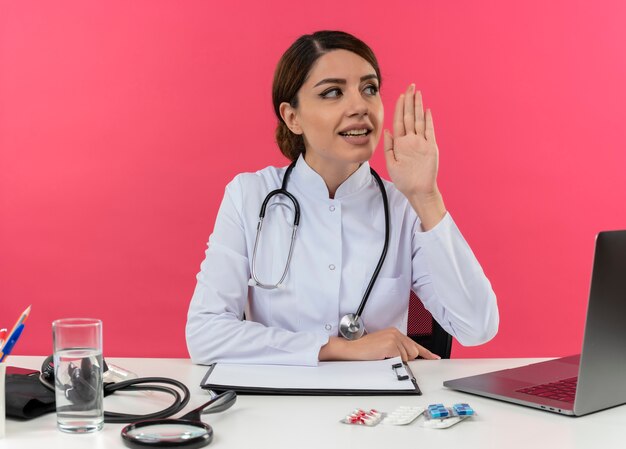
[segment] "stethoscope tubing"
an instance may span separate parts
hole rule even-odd
[[[390,235],[390,221],[388,201],[385,187],[383,182],[379,175],[370,167],[371,174],[375,179],[380,189],[383,202],[385,222],[385,236],[383,248],[379,260],[370,280],[354,318],[356,322],[361,316],[370,294],[381,269],[387,254],[388,250]]]
[[[259,220],[257,226],[256,236],[253,251],[251,274],[254,286],[265,289],[272,289],[282,287],[284,279],[286,278],[292,257],[296,234],[299,225],[300,217],[300,206],[298,200],[291,193],[287,191],[287,186],[290,175],[295,166],[296,160],[290,164],[285,173],[282,184],[280,189],[276,189],[270,192],[265,198],[262,204],[259,215]],[[270,200],[276,195],[284,195],[291,201],[294,207],[294,219],[288,256],[283,272],[279,280],[276,284],[266,284],[260,281],[256,275],[256,257],[267,206]]]
[[[144,378],[131,379],[119,382],[108,384],[104,386],[104,392],[106,396],[120,390],[129,390],[136,391],[141,390],[154,391],[158,391],[170,394],[174,397],[174,401],[172,405],[158,412],[141,415],[112,412],[104,412],[105,423],[127,423],[142,420],[166,418],[173,415],[183,409],[188,403],[191,397],[189,389],[181,382],[175,379],[156,377],[146,377]],[[181,395],[176,389],[159,385],[154,385],[155,383],[168,384],[177,387],[183,394]]]

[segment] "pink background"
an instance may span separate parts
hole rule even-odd
[[[282,52],[300,35],[320,29],[344,29],[368,42],[379,57],[383,75],[383,97],[389,126],[396,97],[409,82],[416,82],[433,114],[441,154],[439,183],[448,207],[481,262],[498,296],[501,317],[500,332],[492,342],[477,348],[453,347],[455,357],[557,356],[580,351],[595,232],[626,227],[626,154],[624,143],[626,92],[626,5],[620,1],[431,2],[419,1],[325,1],[227,2],[146,0],[93,2],[2,1],[0,13],[0,324],[8,327],[29,303],[34,307],[16,354],[50,354],[52,319],[84,315],[104,320],[105,356],[187,356],[184,329],[188,304],[225,184],[237,173],[286,163],[273,142],[274,119],[270,93],[273,69]],[[386,174],[380,145],[371,165]]]

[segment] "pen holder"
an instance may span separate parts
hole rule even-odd
[[[6,363],[0,361],[0,439],[3,439],[5,437],[6,417],[5,402],[6,404],[5,393],[5,389],[6,367]]]

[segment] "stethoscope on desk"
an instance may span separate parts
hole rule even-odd
[[[251,277],[249,285],[267,289],[281,288],[288,271],[292,256],[296,233],[300,219],[300,206],[298,201],[287,189],[289,177],[297,161],[293,161],[289,166],[284,175],[281,188],[271,191],[263,201],[260,211],[252,258]],[[294,207],[293,229],[291,235],[291,240],[286,264],[279,281],[275,284],[269,284],[261,282],[256,273],[256,258],[258,245],[268,203],[275,195],[283,195],[291,201]],[[369,168],[379,187],[383,201],[385,220],[385,238],[383,248],[378,262],[356,313],[347,314],[339,321],[339,333],[348,340],[355,340],[363,336],[365,332],[365,326],[361,316],[370,294],[386,256],[389,240],[389,207],[385,188],[382,179],[374,170]]]
[[[175,379],[159,377],[146,377],[142,378],[133,378],[117,382],[107,382],[103,384],[105,397],[118,391],[144,391],[165,393],[170,395],[175,399],[170,406],[160,411],[146,414],[135,414],[104,411],[104,422],[109,423],[131,423],[122,429],[121,436],[125,445],[133,449],[176,447],[195,449],[208,445],[213,439],[213,428],[202,420],[202,415],[225,411],[235,404],[237,397],[235,391],[212,392],[210,400],[179,418],[167,418],[182,410],[190,402],[191,394],[186,385]],[[88,360],[81,362],[80,366],[69,365],[69,385],[56,378],[53,357],[51,356],[44,360],[39,378],[44,387],[65,397],[73,406],[57,406],[57,411],[64,407],[74,410],[78,404],[92,407],[96,399],[96,392],[93,379],[97,368]],[[109,370],[107,363],[102,359],[104,374]]]

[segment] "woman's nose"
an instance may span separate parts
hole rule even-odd
[[[365,98],[362,96],[360,91],[356,92],[352,92],[349,96],[348,106],[346,112],[348,116],[360,116],[367,115],[369,110],[369,106]]]

